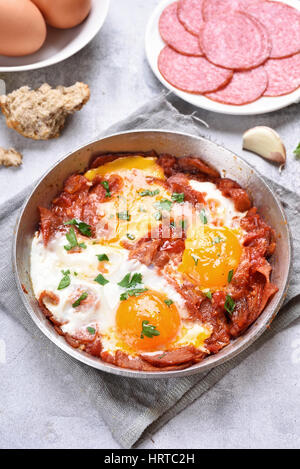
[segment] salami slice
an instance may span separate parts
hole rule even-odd
[[[177,14],[180,21],[186,29],[186,30],[195,35],[198,36],[200,32],[201,27],[203,23],[202,10],[203,4],[203,0],[179,0],[178,5],[178,10]]]
[[[215,17],[219,17],[223,15],[227,15],[230,13],[238,11],[242,11],[246,10],[249,6],[263,2],[265,0],[203,0],[203,7],[202,12],[204,21],[209,21]]]
[[[269,59],[264,66],[268,76],[268,86],[264,94],[266,96],[273,97],[288,94],[300,87],[300,53],[299,53],[290,57],[281,59]]]
[[[203,55],[199,45],[198,39],[193,35],[188,32],[180,22],[177,15],[177,2],[174,2],[166,7],[163,11],[160,17],[159,24],[159,28],[160,34],[163,40],[170,46],[177,51],[183,54],[190,55],[199,56]]]
[[[236,12],[229,15],[216,18],[204,24],[199,37],[201,47],[208,60],[217,65],[230,69],[245,70],[253,68],[265,62],[269,56],[270,52],[271,46],[267,33],[262,25],[248,14]]]
[[[239,72],[235,72],[231,81],[223,88],[213,93],[205,94],[210,99],[221,103],[233,105],[242,105],[250,103],[260,98],[264,93],[268,84],[268,77],[263,65],[252,70]]]
[[[289,56],[300,51],[300,12],[294,8],[279,2],[268,1],[261,4],[253,4],[246,9],[248,13],[259,20],[266,28],[270,37],[272,46],[270,56],[272,58],[280,58]]]
[[[178,53],[171,48],[167,46],[160,52],[158,60],[158,68],[165,80],[178,89],[188,92],[202,94],[210,91],[214,91],[227,84],[232,78],[233,72],[216,66],[207,61],[204,57],[196,57],[186,56]]]

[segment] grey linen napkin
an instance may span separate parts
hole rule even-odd
[[[296,222],[299,216],[300,196],[274,183],[267,181],[278,194],[284,206],[292,232],[294,247],[294,262],[290,288],[282,310],[272,324],[270,329],[251,347],[234,359],[208,372],[189,377],[154,380],[131,379],[119,377],[95,370],[71,358],[48,340],[33,323],[26,311],[17,292],[11,265],[11,246],[12,236],[19,210],[30,190],[26,190],[0,207],[0,240],[1,256],[0,281],[0,313],[12,316],[31,333],[41,364],[48,373],[58,377],[71,373],[77,384],[78,394],[86,392],[96,405],[116,441],[125,448],[129,448],[154,432],[196,399],[198,399],[224,376],[230,370],[237,365],[253,351],[261,346],[264,342],[300,316],[300,237]],[[108,129],[105,134],[131,129],[162,128],[188,132],[197,135],[201,134],[201,128],[192,116],[182,115],[162,96],[141,108],[125,120]]]

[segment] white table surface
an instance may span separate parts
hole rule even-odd
[[[108,126],[125,117],[145,102],[158,95],[164,89],[153,75],[146,61],[144,50],[144,34],[147,21],[158,0],[112,0],[109,15],[103,28],[95,39],[81,52],[57,66],[26,73],[0,74],[6,83],[8,92],[22,85],[38,86],[43,83],[70,85],[78,80],[88,83],[91,89],[91,100],[68,124],[60,138],[45,142],[37,142],[26,139],[6,127],[2,116],[0,130],[0,146],[12,146],[24,153],[24,162],[21,168],[0,168],[0,202],[4,202],[37,178],[61,156],[94,137]],[[139,447],[145,448],[300,448],[299,412],[300,378],[300,323],[299,321],[267,343],[231,372],[199,401],[194,403]],[[21,326],[0,312],[0,448],[119,448],[97,411],[84,394],[75,402],[72,391],[72,381],[58,382],[42,367]],[[197,115],[209,124],[209,129],[203,128],[203,134],[243,156],[263,174],[300,193],[300,161],[296,161],[292,152],[300,140],[300,104],[275,113],[253,117],[231,117],[198,110]],[[241,136],[244,130],[255,125],[269,125],[280,133],[287,146],[288,161],[285,169],[280,176],[276,167],[254,155],[241,150]],[[180,107],[183,112],[190,113],[196,109],[181,102]],[[10,348],[11,334],[19,338],[18,347]],[[31,375],[26,372],[30,363]]]

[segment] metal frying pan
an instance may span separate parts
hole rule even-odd
[[[17,225],[13,249],[13,258],[16,280],[21,297],[28,312],[35,323],[46,336],[68,354],[82,362],[103,371],[123,376],[141,378],[161,378],[185,376],[205,371],[223,363],[242,352],[262,334],[280,309],[286,293],[291,262],[291,245],[288,224],[282,208],[275,195],[256,171],[240,158],[224,148],[203,138],[177,132],[153,130],[142,130],[115,134],[90,143],[65,156],[45,174],[29,196],[23,208]],[[272,280],[280,289],[254,324],[240,337],[232,342],[217,354],[208,357],[187,369],[164,372],[144,372],[119,368],[71,347],[63,338],[57,334],[53,327],[43,314],[38,305],[33,293],[30,276],[30,258],[31,242],[39,221],[38,205],[48,206],[57,193],[62,190],[64,180],[74,172],[83,172],[87,167],[91,158],[101,152],[146,152],[154,149],[159,153],[169,153],[178,157],[190,155],[198,156],[221,172],[221,174],[237,181],[249,192],[264,219],[277,231],[277,249],[271,260],[273,269]],[[28,293],[24,293],[22,284]]]

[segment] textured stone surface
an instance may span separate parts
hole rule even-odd
[[[78,80],[87,82],[91,88],[91,99],[81,112],[71,118],[61,137],[47,142],[35,142],[24,138],[6,127],[2,116],[0,130],[0,145],[9,147],[13,146],[25,155],[22,168],[0,168],[0,203],[40,176],[63,155],[90,140],[111,124],[125,117],[139,106],[164,90],[147,65],[144,50],[144,33],[148,18],[158,0],[113,0],[105,26],[95,39],[83,50],[63,63],[38,71],[0,75],[5,81],[9,92],[22,85],[38,86],[46,81],[52,85],[63,84],[67,86]],[[300,446],[299,416],[300,366],[300,323],[298,322],[271,340],[231,372],[208,393],[176,417],[141,446],[148,448],[258,448],[296,448]],[[0,448],[118,448],[95,408],[83,392],[79,400],[71,374],[62,379],[47,374],[47,370],[41,365],[27,334],[20,325],[0,312]],[[230,117],[196,109],[178,100],[178,108],[185,113],[197,111],[197,115],[209,124],[209,129],[203,128],[203,135],[243,156],[263,174],[300,193],[300,161],[295,160],[292,152],[300,139],[300,106],[296,105],[272,114],[249,117]],[[280,175],[276,167],[254,155],[241,150],[241,134],[253,125],[268,125],[276,129],[284,139],[288,152],[287,168]],[[14,349],[9,339],[14,334]]]

